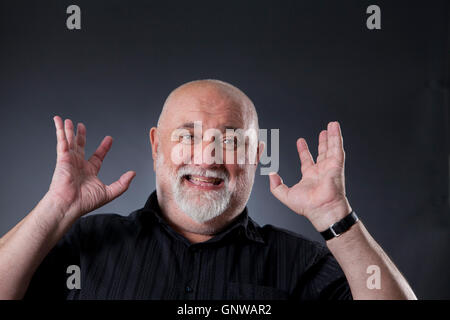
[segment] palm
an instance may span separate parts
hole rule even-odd
[[[288,195],[288,200],[298,213],[299,212],[304,213],[331,202],[335,199],[336,195],[342,193],[342,181],[340,177],[343,168],[332,167],[329,160],[325,160],[326,164],[317,164],[307,170],[300,181],[297,184],[290,188]]]
[[[63,128],[62,120],[58,117],[54,117],[55,125],[57,129],[57,163],[49,190],[52,196],[62,205],[68,209],[70,209],[81,215],[97,208],[112,200],[124,192],[128,187],[131,180],[134,176],[134,172],[130,171],[126,173],[117,181],[110,185],[104,185],[97,176],[104,158],[111,146],[112,142],[112,137],[105,137],[95,152],[89,160],[85,160],[84,149],[86,138],[86,130],[83,124],[78,124],[76,138],[74,135],[72,121],[66,120]]]
[[[319,136],[319,147],[317,161],[314,162],[305,140],[300,138],[297,143],[297,146],[301,163],[302,179],[296,184],[289,188],[282,183],[281,179],[274,174],[271,179],[271,190],[277,198],[297,213],[311,218],[319,208],[323,208],[335,202],[340,201],[345,194],[344,171],[344,151],[342,145],[342,136],[338,124],[330,124],[327,131],[323,130]]]

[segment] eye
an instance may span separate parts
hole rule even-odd
[[[190,134],[185,134],[180,136],[180,142],[184,144],[191,144],[193,141],[193,136]]]
[[[226,148],[228,149],[232,149],[236,148],[235,137],[227,137],[223,139],[223,143]]]

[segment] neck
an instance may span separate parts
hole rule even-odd
[[[176,232],[180,234],[184,237],[191,243],[198,243],[208,241],[209,239],[213,238],[214,235],[199,234],[199,233],[192,232],[179,228],[175,225],[171,224],[171,226]]]

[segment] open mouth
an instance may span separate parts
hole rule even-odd
[[[182,177],[185,180],[190,184],[198,187],[207,188],[218,188],[222,186],[224,182],[224,180],[220,178],[212,177],[208,177],[196,175],[186,175]]]

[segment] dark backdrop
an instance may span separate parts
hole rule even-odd
[[[137,171],[137,176],[125,195],[95,212],[114,212],[126,214],[142,206],[155,185],[147,130],[155,124],[165,97],[171,89],[187,81],[204,78],[218,78],[238,86],[252,98],[259,112],[261,128],[280,128],[280,174],[288,185],[296,183],[300,176],[295,141],[300,135],[306,138],[315,154],[318,133],[332,120],[339,120],[342,126],[347,157],[346,174],[349,200],[370,231],[402,271],[420,298],[450,298],[450,216],[448,200],[449,163],[448,150],[448,98],[449,6],[448,1],[195,1],[2,1],[0,7],[0,151],[0,234],[5,233],[30,211],[47,190],[55,164],[55,134],[52,117],[56,114],[86,123],[88,132],[87,154],[92,153],[104,135],[113,135],[115,141],[99,175],[108,184],[129,168]],[[250,213],[260,224],[271,223],[322,241],[309,222],[291,212],[270,194],[267,177],[258,175],[249,205]],[[66,7],[71,4],[80,5],[82,13],[82,30],[70,32],[66,27]],[[382,30],[371,31],[366,28],[366,7],[374,3],[381,7]]]

